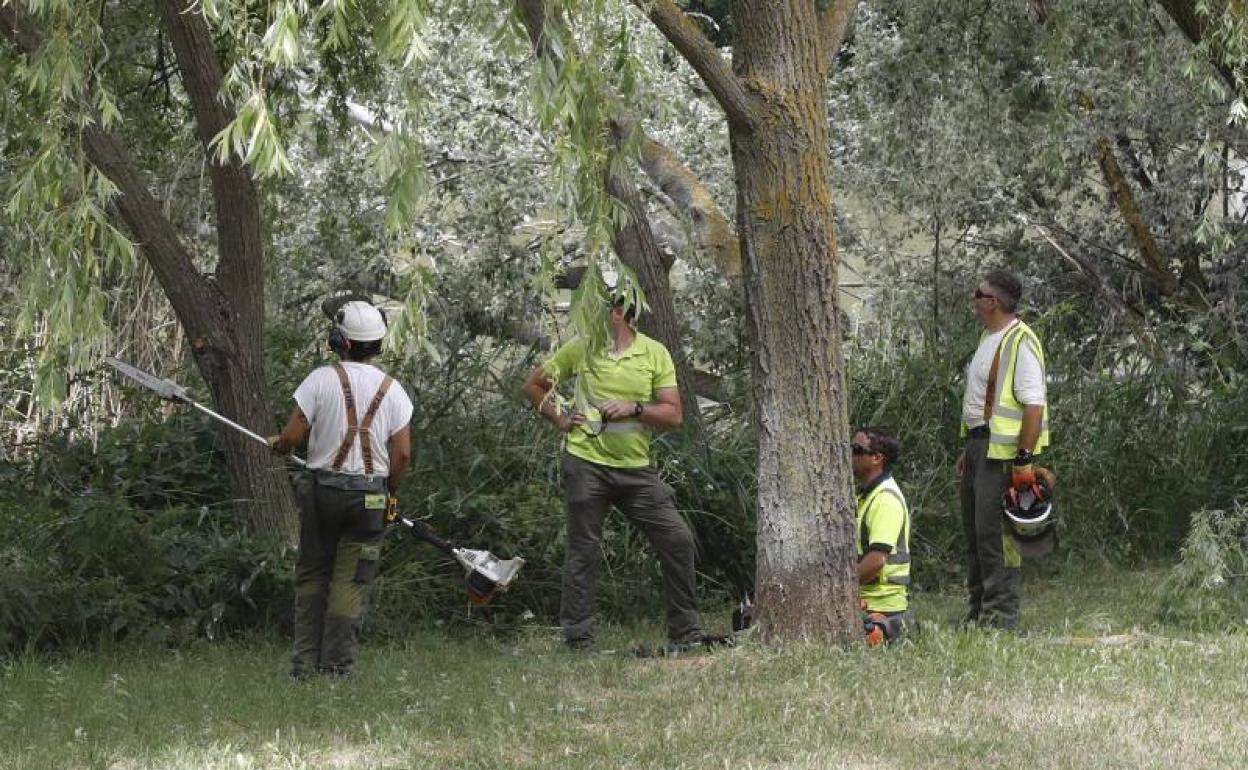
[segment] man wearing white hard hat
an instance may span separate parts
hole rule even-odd
[[[368,587],[375,577],[385,520],[411,456],[409,422],[414,408],[403,387],[370,362],[379,352],[387,327],[381,312],[369,302],[351,299],[335,310],[328,344],[340,361],[311,371],[294,393],[295,407],[285,428],[269,441],[275,452],[288,453],[308,437],[307,472],[299,478],[300,538],[295,574],[295,608],[291,677],[302,678],[318,673],[343,676],[352,673]]]

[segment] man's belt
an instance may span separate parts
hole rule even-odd
[[[990,431],[988,425],[983,425],[968,429],[967,438],[988,438],[990,435]]]
[[[385,492],[387,479],[381,476],[367,476],[335,472],[330,470],[318,469],[312,472],[317,485],[344,490],[376,493]]]
[[[647,426],[639,420],[632,420],[604,422],[600,420],[590,420],[585,424],[594,435],[605,433],[615,433],[638,432],[647,430]]]

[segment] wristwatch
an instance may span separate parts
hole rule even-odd
[[[644,408],[643,404],[640,402],[635,402],[635,407],[632,416],[635,417],[639,417],[643,414]]]
[[[1012,463],[1017,466],[1023,466],[1031,464],[1033,460],[1033,456],[1032,452],[1025,449],[1019,449]]]

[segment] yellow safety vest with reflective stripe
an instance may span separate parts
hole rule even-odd
[[[994,393],[985,395],[992,398],[993,409],[989,423],[989,446],[987,455],[989,459],[1009,460],[1015,457],[1022,428],[1024,406],[1016,399],[1013,386],[1019,351],[1022,345],[1027,345],[1037,358],[1043,371],[1045,367],[1043,348],[1036,334],[1023,321],[1017,321],[1002,339]],[[1040,433],[1032,453],[1039,455],[1049,443],[1049,423],[1047,402],[1043,411]]]
[[[887,555],[885,564],[872,582],[860,585],[860,596],[867,604],[868,610],[883,612],[902,612],[908,608],[907,587],[910,583],[910,556],[908,544],[911,525],[908,507],[900,489],[893,478],[887,477],[857,499],[857,524],[858,534],[856,549],[859,558],[866,553],[872,543],[880,543],[892,546],[891,552]],[[869,526],[869,515],[880,502],[882,497],[895,500],[901,509],[902,519],[895,543],[877,533],[872,533]]]

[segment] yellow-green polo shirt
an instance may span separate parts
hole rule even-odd
[[[542,366],[547,374],[559,383],[578,377],[577,392],[583,395],[591,406],[610,400],[633,401],[648,404],[654,403],[656,391],[677,387],[675,368],[669,351],[660,343],[638,331],[632,345],[616,357],[604,351],[586,358],[584,342],[578,338],[561,346]],[[640,468],[650,465],[649,451],[652,437],[650,429],[618,432],[606,431],[594,437],[593,431],[577,427],[567,435],[566,450],[571,454],[587,461],[615,468]],[[585,416],[593,422],[601,419],[597,409],[591,408]]]

